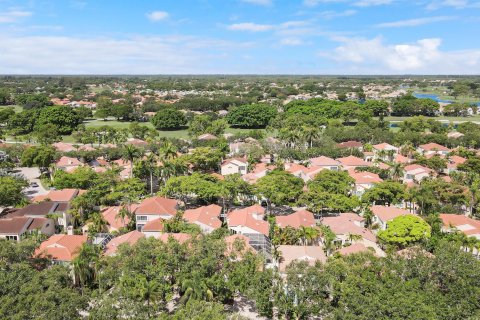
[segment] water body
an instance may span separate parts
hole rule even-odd
[[[414,96],[417,98],[427,99],[431,99],[436,101],[440,103],[454,103],[454,101],[448,100],[444,100],[440,99],[437,95],[433,94],[414,93],[413,92],[413,96]],[[478,103],[471,103],[473,104],[477,104],[475,105],[480,106],[480,102],[476,102]]]

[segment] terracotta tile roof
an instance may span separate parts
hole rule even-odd
[[[340,162],[334,159],[325,156],[322,156],[318,157],[309,159],[310,164],[314,166],[339,166],[340,164]]]
[[[404,167],[404,171],[408,173],[413,172],[412,174],[427,173],[431,173],[434,171],[430,169],[430,168],[416,164],[412,164]]]
[[[64,167],[79,166],[83,164],[76,158],[75,158],[63,156],[54,164],[58,167]]]
[[[342,255],[345,256],[352,254],[363,252],[368,252],[370,251],[364,244],[360,243],[354,243],[349,246],[342,248],[339,250],[337,252]]]
[[[354,223],[363,221],[363,218],[357,215],[350,213],[343,213],[338,216],[334,217],[326,217],[321,220],[321,224],[329,226],[332,231],[337,235],[346,235],[350,234],[355,235],[359,235],[363,238],[376,243],[376,238],[374,234],[369,230]]]
[[[64,189],[60,190],[51,190],[45,195],[37,196],[32,199],[33,202],[39,202],[49,198],[50,201],[59,202],[68,202],[72,200],[78,195],[80,195],[80,191],[77,189]]]
[[[57,234],[52,236],[47,240],[41,243],[40,247],[35,251],[35,256],[50,257],[54,260],[63,261],[71,261],[75,258],[78,253],[78,251],[81,247],[87,240],[87,236],[81,235],[73,235]]]
[[[176,200],[156,196],[154,197],[148,198],[142,201],[136,211],[136,215],[168,215],[173,216],[176,214],[178,203]]]
[[[390,144],[386,143],[382,143],[374,145],[372,147],[377,150],[397,150],[398,148]]]
[[[238,157],[233,158],[226,159],[222,162],[221,166],[223,166],[232,163],[236,165],[240,165],[244,166],[249,164],[248,163],[247,159]]]
[[[149,143],[145,141],[140,139],[130,138],[129,140],[124,143],[136,146],[147,146],[148,144]]]
[[[33,219],[28,217],[14,217],[12,218],[0,219],[0,234],[12,234],[17,235],[23,233],[28,227],[32,222]]]
[[[392,207],[383,206],[379,205],[375,205],[370,207],[371,210],[373,214],[379,218],[384,222],[387,222],[394,219],[394,218],[405,215],[410,215],[411,213],[407,210],[391,206]]]
[[[369,184],[378,183],[383,181],[384,180],[380,178],[378,174],[373,173],[364,171],[365,172],[356,172],[353,170],[349,170],[349,175],[354,179],[356,184]]]
[[[167,243],[170,238],[172,238],[181,244],[182,244],[191,239],[191,235],[186,233],[164,233],[163,235],[162,233],[158,239],[163,242]]]
[[[164,227],[163,220],[164,222],[164,219],[158,218],[159,219],[155,219],[148,222],[143,226],[142,231],[147,232],[159,232],[163,231]]]
[[[58,151],[63,152],[69,152],[74,151],[77,149],[71,144],[62,142],[58,142],[51,145]]]
[[[253,214],[257,214],[263,216],[265,209],[258,205],[253,206],[242,209],[232,211],[227,217],[227,222],[229,227],[244,226],[263,234],[268,236],[269,232],[269,224],[265,221],[259,217],[255,218]]]
[[[201,140],[214,140],[219,139],[214,135],[210,134],[206,133],[208,134],[203,134],[197,137],[199,138],[196,139]]]
[[[275,218],[278,226],[283,228],[289,226],[294,228],[307,227],[314,227],[316,224],[314,217],[312,213],[306,210],[301,210],[286,216],[276,216]]]
[[[244,235],[239,234],[235,234],[226,237],[225,240],[226,246],[227,244],[226,253],[227,255],[231,253],[233,251],[234,247],[234,243],[238,240],[243,242],[245,246],[243,252],[242,250],[242,254],[247,253],[245,252],[250,251],[254,252],[255,251],[253,247],[249,244],[249,238]]]
[[[299,246],[285,245],[281,245],[277,248],[281,253],[282,258],[280,264],[279,268],[281,272],[285,271],[286,267],[293,261],[306,261],[310,265],[314,265],[318,261],[322,262],[322,263],[326,262],[327,258],[324,252],[322,247],[318,246]]]
[[[423,144],[418,147],[426,151],[450,151],[450,149],[446,147],[436,143],[429,143],[427,144]]]
[[[390,166],[382,162],[379,162],[378,165],[379,168],[385,170],[387,170],[391,168]]]
[[[216,229],[221,227],[222,223],[219,217],[223,207],[213,204],[212,205],[200,207],[195,209],[186,210],[184,213],[183,218],[190,223],[200,223],[210,227]]]
[[[305,172],[308,170],[307,167],[304,166],[296,163],[285,163],[285,171],[289,172],[293,174],[300,172]]]
[[[394,160],[394,162],[401,163],[405,164],[410,162],[410,159],[400,154],[397,154]]]
[[[122,210],[123,206],[112,206],[110,207],[104,208],[101,214],[105,220],[109,225],[111,227],[117,230],[118,230],[127,226],[130,222],[130,218],[127,216],[123,219],[119,216],[119,212]],[[130,212],[135,212],[135,211],[138,206],[139,205],[132,205],[130,208]]]
[[[348,141],[337,144],[337,146],[340,148],[359,148],[363,147],[363,144],[361,142],[355,141]]]
[[[442,221],[444,226],[448,228],[452,227],[452,226],[459,230],[467,235],[480,235],[480,221],[467,217],[463,215],[449,214],[439,214],[440,218]]]
[[[133,245],[140,239],[145,237],[146,236],[142,233],[136,230],[130,232],[120,236],[113,239],[108,243],[106,247],[105,254],[109,256],[115,255],[119,246],[126,243],[126,244]]]
[[[344,166],[355,167],[362,166],[367,167],[373,165],[369,162],[367,162],[360,158],[353,156],[347,156],[349,157],[338,158],[337,161],[338,161]]]

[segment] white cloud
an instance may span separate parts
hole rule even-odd
[[[346,10],[344,11],[339,12],[335,11],[324,11],[317,14],[318,17],[324,19],[329,20],[337,18],[352,16],[356,14],[358,12],[355,10]]]
[[[0,23],[14,23],[24,18],[30,17],[34,14],[33,13],[29,11],[15,10],[12,9],[0,14]]]
[[[275,27],[274,25],[264,24],[260,24],[248,22],[244,23],[242,23],[232,24],[228,26],[227,27],[228,30],[237,31],[262,32],[269,31],[274,29]]]
[[[257,5],[268,6],[273,4],[273,1],[271,0],[240,0],[243,2]]]
[[[225,60],[230,55],[238,54],[254,45],[250,42],[236,42],[185,36],[145,37],[140,36],[120,39],[103,37],[93,38],[50,36],[12,36],[3,33],[0,37],[2,45],[0,52],[0,74],[174,74],[242,72],[234,61]],[[229,70],[225,65],[232,67]]]
[[[381,37],[370,39],[346,38],[337,38],[342,44],[330,52],[322,52],[320,55],[336,61],[353,72],[368,74],[400,74],[405,73],[428,74],[470,74],[478,72],[480,65],[480,49],[457,51],[445,51],[439,50],[442,40],[437,38],[423,39],[419,40],[414,43],[388,45],[384,44]]]
[[[356,2],[355,1],[354,5],[360,7],[366,7],[384,5],[392,4],[393,0],[361,0]]]
[[[458,9],[464,8],[468,6],[470,1],[466,0],[435,0],[431,2],[430,2],[427,7],[428,10],[434,10],[439,9],[443,7],[452,7]]]
[[[164,11],[154,11],[152,12],[146,14],[146,15],[149,20],[153,22],[164,20],[169,17],[169,13]]]
[[[304,0],[303,3],[305,6],[310,7],[314,7],[322,3],[333,3],[346,2],[349,0]]]
[[[286,46],[296,46],[303,45],[304,43],[301,39],[291,37],[293,38],[285,38],[280,40],[280,44]]]
[[[452,20],[456,18],[457,17],[449,16],[439,16],[435,17],[430,17],[414,19],[396,21],[383,23],[376,25],[378,27],[385,28],[406,27],[411,27],[423,25],[438,22]]]

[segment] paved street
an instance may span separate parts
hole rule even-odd
[[[38,187],[29,187],[24,191],[26,195],[30,198],[32,198],[38,195],[42,195],[48,193],[48,190],[47,190],[42,186],[39,178],[40,176],[40,172],[38,168],[34,168],[22,167],[16,169],[20,171],[18,172],[25,176],[25,178],[30,182],[28,183],[36,182],[38,185]]]

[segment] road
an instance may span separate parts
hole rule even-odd
[[[30,198],[32,198],[38,195],[43,195],[48,193],[48,189],[47,191],[42,185],[39,178],[40,177],[40,173],[39,168],[20,167],[15,169],[19,171],[18,173],[20,173],[25,176],[29,183],[36,182],[39,186],[34,188],[33,187],[29,187],[23,191]]]

